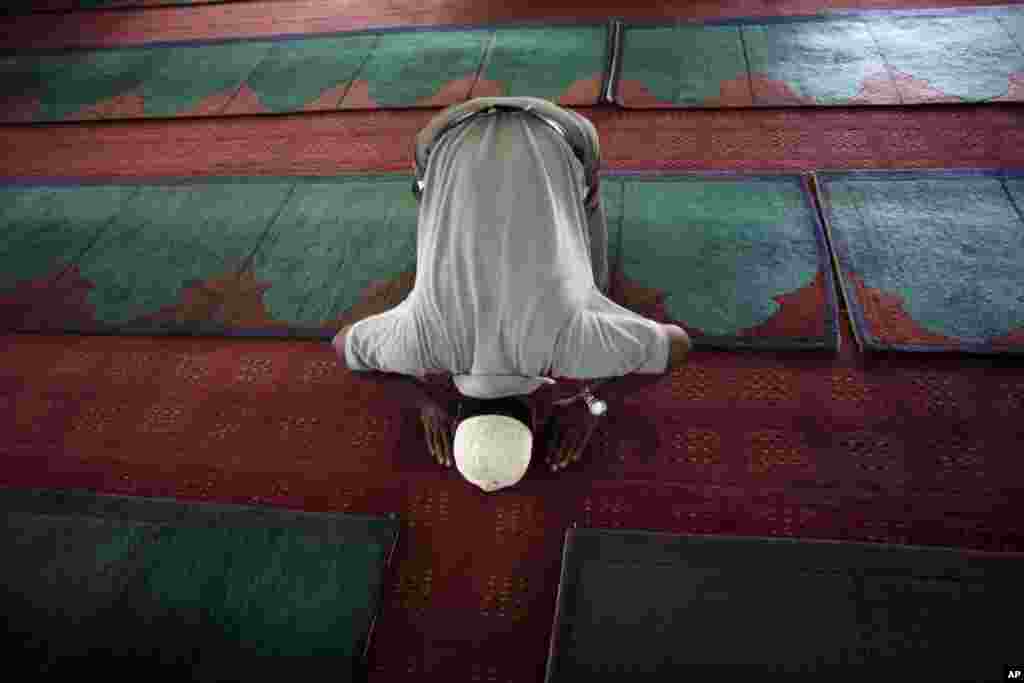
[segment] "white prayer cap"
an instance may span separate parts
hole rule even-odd
[[[529,428],[519,420],[505,415],[482,414],[462,420],[457,427],[454,440],[454,457],[457,468],[464,478],[488,493],[517,484],[526,473],[531,459],[533,436]]]

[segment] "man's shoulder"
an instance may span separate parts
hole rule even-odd
[[[666,372],[670,372],[675,369],[682,367],[692,347],[691,341],[687,333],[681,328],[675,325],[658,324],[665,331],[669,339],[669,355]]]
[[[349,323],[342,327],[336,335],[334,339],[337,342],[344,342],[344,341],[352,327],[353,327],[354,323]]]
[[[332,340],[331,344],[344,363],[347,368],[348,364],[346,356],[346,343],[348,335],[354,323],[350,323],[342,327]]]

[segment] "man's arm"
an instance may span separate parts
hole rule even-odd
[[[669,337],[670,346],[668,363],[665,372],[660,374],[638,373],[602,380],[594,385],[595,395],[603,400],[614,402],[618,402],[626,397],[658,385],[663,382],[671,375],[672,371],[683,366],[692,347],[690,339],[684,330],[674,325],[662,325]],[[601,391],[596,391],[599,386]]]
[[[354,371],[349,368],[345,355],[345,347],[347,336],[352,324],[346,326],[333,338],[331,343],[339,357],[340,363],[343,373],[357,381],[370,381],[387,387],[389,392],[393,392],[398,400],[415,403],[434,398],[425,385],[416,377],[399,373],[392,373],[373,371]]]

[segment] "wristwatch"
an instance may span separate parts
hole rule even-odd
[[[597,417],[607,414],[607,404],[592,393],[591,389],[604,383],[609,380],[605,379],[597,382],[586,387],[580,392],[567,399],[556,401],[553,404],[561,407],[569,405],[582,399],[591,414]]]
[[[597,417],[604,415],[607,411],[607,404],[595,396],[588,389],[581,392],[591,414]]]

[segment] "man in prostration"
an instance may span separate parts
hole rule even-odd
[[[396,307],[345,326],[331,341],[345,368],[391,384],[397,397],[417,401],[430,452],[439,465],[450,468],[453,460],[463,477],[487,493],[514,485],[524,476],[532,457],[539,388],[555,383],[548,375],[577,380],[603,380],[598,396],[586,389],[582,399],[558,402],[544,432],[550,468],[555,472],[578,460],[605,409],[614,409],[622,397],[652,385],[683,364],[692,346],[684,329],[647,319],[608,299],[607,223],[598,190],[600,150],[596,129],[587,118],[545,100],[529,97],[486,97],[449,107],[433,118],[415,139],[415,192],[419,200],[416,277],[411,293]],[[449,373],[463,399],[456,409],[433,397],[423,383],[427,374]]]

